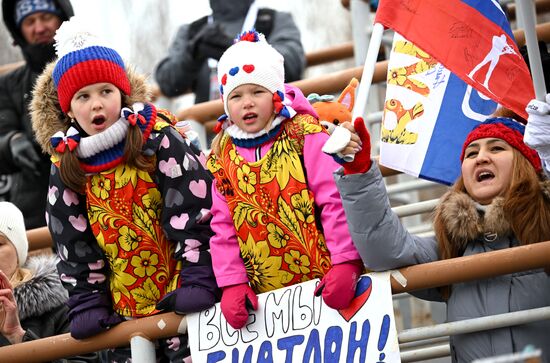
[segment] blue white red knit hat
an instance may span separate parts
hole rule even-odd
[[[17,253],[19,266],[23,266],[26,261],[28,253],[28,242],[23,214],[22,213],[17,206],[9,202],[0,202],[0,231],[14,246]]]
[[[119,54],[91,31],[91,27],[86,25],[86,20],[78,17],[73,17],[69,20],[64,22],[54,36],[56,51],[59,58],[53,72],[53,78],[58,93],[58,97],[61,108],[65,113],[69,112],[71,99],[77,91],[86,86],[98,83],[110,83],[114,85],[127,95],[131,94],[131,87],[126,72],[124,62]]]
[[[496,138],[501,139],[517,150],[532,164],[536,171],[538,173],[542,172],[542,166],[540,158],[537,152],[529,147],[524,143],[523,138],[525,127],[524,125],[513,119],[505,117],[494,117],[486,120],[475,127],[468,135],[463,145],[460,160],[464,160],[464,153],[467,146],[473,141],[484,138]]]
[[[218,79],[220,83],[220,92],[224,105],[225,114],[229,115],[227,104],[228,97],[233,90],[239,86],[245,84],[256,84],[264,87],[275,95],[280,93],[279,97],[284,99],[284,60],[282,55],[270,45],[267,42],[264,35],[253,30],[242,33],[236,38],[233,45],[226,50],[218,62]]]
[[[16,2],[15,9],[15,22],[17,27],[19,27],[25,18],[28,16],[38,12],[42,12],[51,13],[56,15],[61,16],[61,12],[53,0],[20,0]]]

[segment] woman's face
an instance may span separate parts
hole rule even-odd
[[[501,139],[493,138],[484,138],[476,140],[469,144],[465,150],[462,165],[462,175],[465,188],[468,193],[474,200],[483,205],[490,204],[495,197],[503,194],[510,186],[512,175],[514,152],[512,147],[507,143]]]
[[[17,252],[14,245],[10,242],[6,236],[0,233],[0,270],[10,279],[18,267],[18,259]]]
[[[71,118],[74,118],[83,130],[89,135],[95,135],[105,130],[114,124],[119,119],[122,106],[122,95],[119,89],[114,85],[110,83],[97,83],[82,88],[77,92],[72,97],[68,114]]]

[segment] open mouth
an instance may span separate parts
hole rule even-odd
[[[104,116],[97,116],[93,118],[92,123],[92,124],[100,126],[104,124],[106,120]]]
[[[493,179],[495,176],[492,172],[488,171],[482,171],[477,174],[476,179],[478,182],[482,182],[484,181]]]
[[[248,113],[243,116],[243,122],[248,125],[251,125],[255,123],[257,119],[257,114],[255,113]]]

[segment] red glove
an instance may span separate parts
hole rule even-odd
[[[258,300],[256,295],[247,283],[240,284],[222,287],[221,309],[224,316],[228,323],[235,329],[240,329],[245,326],[249,316],[248,309],[257,310],[258,306]]]
[[[369,170],[372,163],[370,157],[371,147],[370,136],[367,129],[364,121],[362,117],[357,117],[354,122],[354,126],[355,130],[359,137],[362,143],[361,151],[357,152],[353,161],[347,163],[343,163],[344,173],[346,175],[353,174],[357,174],[364,173]]]
[[[334,309],[344,309],[348,307],[355,295],[356,284],[362,272],[363,264],[361,260],[354,260],[331,266],[332,267],[323,278],[314,293],[316,297],[321,295],[326,305]]]

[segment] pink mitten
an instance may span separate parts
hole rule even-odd
[[[315,291],[315,296],[321,295],[326,305],[334,309],[343,309],[348,307],[355,294],[356,285],[361,273],[363,266],[362,260],[354,260],[334,265],[332,267],[323,278]]]
[[[364,121],[362,117],[357,117],[354,121],[354,126],[355,130],[359,137],[362,143],[361,150],[355,154],[355,158],[352,162],[344,163],[342,165],[344,169],[344,175],[354,174],[358,174],[363,173],[369,170],[372,162],[370,158],[371,148],[370,136],[367,129]]]
[[[233,285],[222,288],[221,309],[224,316],[228,323],[235,329],[240,329],[245,325],[248,319],[248,309],[256,310],[258,306],[258,300],[256,295],[249,285],[245,283]]]

